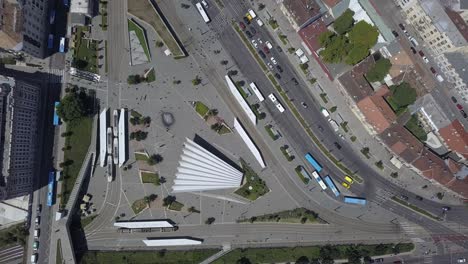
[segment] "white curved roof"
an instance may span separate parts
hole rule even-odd
[[[184,192],[199,191],[214,190],[232,188],[238,188],[241,184],[243,173],[219,158],[191,140],[187,138],[183,151],[172,189],[173,189],[173,192]]]
[[[137,228],[160,228],[169,227],[173,227],[175,226],[166,220],[151,220],[149,221],[123,221],[115,222],[114,225],[115,227],[130,228],[128,229]]]
[[[203,244],[201,240],[192,239],[188,238],[160,238],[156,239],[148,239],[142,240],[145,244],[147,246],[177,246],[194,245],[198,245]]]

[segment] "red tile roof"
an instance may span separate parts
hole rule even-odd
[[[414,166],[422,172],[425,177],[434,180],[443,185],[448,184],[454,177],[452,173],[451,173],[443,160],[439,157],[430,151],[426,149],[424,149],[421,154],[420,158],[419,158],[413,163],[413,167]]]
[[[348,94],[352,97],[355,102],[358,102],[368,96],[370,96],[375,93],[373,89],[370,85],[364,76],[368,71],[375,63],[374,59],[370,55],[364,60],[362,61],[350,71],[347,72],[340,77],[339,76],[339,80],[343,87],[347,90]]]
[[[359,108],[365,117],[368,123],[372,125],[378,134],[382,133],[385,130],[390,127],[392,123],[396,120],[396,116],[391,108],[388,104],[383,98],[389,91],[386,86],[383,86],[373,95],[365,98],[357,103],[358,108]]]
[[[451,150],[468,159],[468,134],[465,130],[463,126],[458,119],[457,119],[447,126],[439,130],[439,133],[445,142]]]
[[[338,4],[341,0],[322,0],[322,2],[326,4],[329,8],[331,8]]]
[[[299,28],[311,19],[320,15],[321,13],[320,7],[315,0],[283,0],[283,4]]]
[[[380,136],[384,143],[388,146],[403,159],[406,163],[411,163],[418,159],[424,148],[422,143],[404,127],[398,124],[390,127],[383,132]]]
[[[305,43],[309,48],[311,51],[315,51],[319,49],[321,47],[319,43],[318,38],[320,34],[328,30],[325,24],[323,16],[317,20],[310,24],[305,27],[298,32],[300,36]]]

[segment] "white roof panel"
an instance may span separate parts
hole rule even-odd
[[[115,227],[130,228],[128,229],[139,228],[158,228],[169,227],[173,227],[175,226],[168,221],[166,220],[149,220],[147,221],[123,221],[115,222],[114,225]]]
[[[160,238],[156,239],[149,239],[143,240],[146,246],[179,246],[194,245],[198,245],[202,244],[202,241],[200,240],[185,238],[166,238],[158,239]]]

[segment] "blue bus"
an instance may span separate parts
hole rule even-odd
[[[48,186],[47,201],[47,206],[52,206],[54,202],[54,191],[55,179],[55,175],[54,171],[50,171],[52,172],[49,172]]]
[[[367,202],[365,198],[355,197],[345,196],[344,198],[344,202],[346,203],[353,204],[362,205],[366,205]]]
[[[310,153],[307,153],[305,156],[305,158],[314,168],[317,172],[320,172],[322,169],[321,165],[314,159]]]
[[[325,176],[324,180],[327,185],[332,191],[337,198],[340,194],[339,190],[338,189],[331,178],[330,177],[328,174],[327,176]]]
[[[57,114],[57,106],[61,103],[57,101],[56,101],[54,105],[54,111],[53,120],[53,124],[54,126],[58,126],[59,124],[59,118]]]
[[[53,34],[49,34],[48,41],[48,49],[52,49],[53,47],[54,36]]]
[[[64,53],[65,51],[65,37],[61,37],[60,39],[59,48],[59,52]]]

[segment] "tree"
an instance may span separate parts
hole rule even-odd
[[[304,64],[300,64],[300,68],[304,71],[306,71],[308,69],[309,65],[306,63],[302,63]]]
[[[333,24],[334,29],[337,33],[341,35],[345,34],[352,29],[354,22],[353,14],[354,15],[355,14],[353,10],[347,9],[344,13],[335,20]]]
[[[318,39],[321,46],[322,47],[326,47],[334,40],[332,39],[336,37],[336,34],[333,32],[329,30],[326,31],[320,34]],[[294,48],[293,51],[294,53]]]
[[[154,165],[158,164],[163,161],[163,157],[159,154],[154,154],[150,156],[147,161],[148,165]]]
[[[130,138],[131,140],[135,139],[136,141],[140,141],[146,139],[148,133],[146,132],[144,132],[140,130],[138,130],[138,131],[130,133]]]
[[[298,258],[295,262],[297,264],[309,264],[310,262],[307,256],[302,256]]]
[[[223,64],[224,66],[228,64],[228,60],[223,60],[220,62],[222,66]]]
[[[211,225],[211,224],[215,222],[215,218],[213,217],[209,217],[205,222],[205,224]]]
[[[233,76],[237,75],[238,73],[238,71],[236,70],[230,70],[228,73],[228,75]]]
[[[192,206],[188,208],[188,212],[193,213],[200,213],[199,209],[198,211],[194,206]]]
[[[366,76],[369,81],[369,82],[373,82],[382,81],[384,78],[388,73],[392,65],[389,59],[384,58],[380,58],[375,64],[367,73]]]
[[[242,257],[236,261],[236,264],[251,264],[251,262],[248,258],[244,256],[245,257]]]
[[[348,259],[348,263],[351,264],[361,264],[361,257],[362,257],[358,249],[354,246],[349,246],[346,250],[346,255]]]
[[[181,3],[181,8],[187,9],[190,8],[190,5],[183,3]]]
[[[209,116],[214,116],[218,115],[218,110],[213,108],[214,109],[210,109],[207,113],[206,116],[211,117]]]
[[[222,124],[218,123],[214,123],[216,124],[211,125],[211,129],[217,132],[219,132],[222,127]]]
[[[156,41],[155,46],[156,44],[156,47],[160,48],[164,46],[164,43],[161,41]]]
[[[334,106],[329,109],[331,113],[332,113],[336,112],[337,108],[337,106]]]
[[[350,50],[350,46],[348,42],[348,38],[345,36],[337,36],[332,39],[332,40],[326,47],[325,49],[320,52],[320,54],[325,62],[332,63],[338,63],[342,61],[346,56],[347,55],[349,50]]]
[[[169,206],[174,202],[176,201],[176,197],[174,196],[168,195],[170,196],[168,196],[164,198],[163,199],[163,206]]]
[[[84,60],[80,59],[73,59],[72,62],[72,66],[81,70],[83,70],[88,66],[88,62]]]
[[[199,85],[201,83],[201,79],[198,75],[192,80],[192,84],[195,86]]]
[[[259,3],[258,6],[258,11],[260,11],[264,9],[265,8],[265,4],[261,3]]]
[[[387,253],[388,247],[387,245],[381,243],[376,246],[375,247],[375,255],[383,255]]]
[[[392,92],[391,100],[395,103],[398,108],[403,108],[415,102],[417,95],[416,90],[409,85],[408,83],[404,82],[403,81],[400,85],[394,86],[396,85],[389,87]]]
[[[377,39],[379,34],[376,28],[363,20],[354,25],[354,26],[350,32],[349,33],[349,40],[350,42],[353,46],[360,45],[363,47],[368,49],[372,47],[377,43]]]
[[[398,172],[393,172],[389,175],[393,178],[397,178],[398,176]]]
[[[84,116],[86,112],[85,109],[85,103],[82,98],[78,93],[74,92],[70,92],[65,95],[61,100],[59,105],[57,107],[57,115],[65,122],[66,122],[78,119]]]
[[[350,65],[354,65],[356,64],[365,58],[369,55],[369,51],[368,47],[365,46],[360,44],[353,44],[345,60],[346,63]]]
[[[141,76],[139,75],[129,75],[127,79],[128,84],[137,84],[141,82],[142,80]]]

